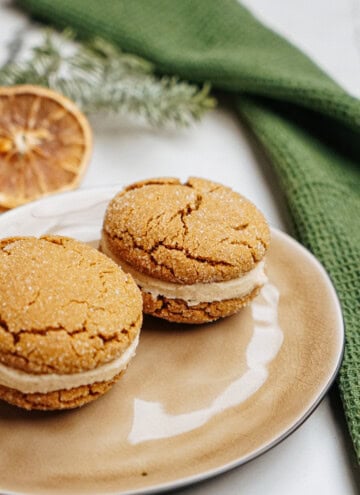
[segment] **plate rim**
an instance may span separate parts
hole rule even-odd
[[[270,226],[271,230],[291,244],[298,248],[315,263],[328,284],[336,305],[336,312],[339,317],[339,345],[334,367],[326,382],[311,404],[301,416],[288,428],[270,442],[248,455],[204,472],[153,486],[118,492],[112,492],[112,495],[148,495],[186,487],[218,476],[244,465],[268,452],[281,443],[299,428],[313,413],[318,407],[335,381],[343,360],[345,344],[345,324],[339,297],[332,280],[325,268],[315,255],[302,244],[287,233],[276,227]],[[56,202],[71,196],[82,196],[87,197],[89,191],[98,195],[109,195],[109,199],[124,187],[122,184],[95,186],[77,189],[47,196],[5,212],[0,215],[0,238],[3,219],[10,220],[28,209],[44,204]],[[2,495],[28,495],[27,493],[17,492],[2,492]]]

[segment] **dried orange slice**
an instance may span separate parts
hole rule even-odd
[[[24,85],[11,87],[0,87],[0,208],[11,208],[46,195],[75,188],[81,180],[90,158],[92,149],[92,135],[90,126],[86,118],[72,101],[56,92],[40,86]]]

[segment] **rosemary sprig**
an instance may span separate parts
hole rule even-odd
[[[46,86],[58,91],[72,99],[87,113],[91,114],[95,113],[128,114],[144,119],[154,126],[163,126],[171,124],[185,127],[195,120],[199,120],[206,111],[214,107],[217,102],[210,95],[210,86],[206,84],[201,88],[173,77],[157,77],[154,73],[154,66],[149,62],[135,55],[123,53],[120,49],[105,40],[97,38],[85,43],[75,42],[73,34],[67,30],[60,34],[50,31],[46,31],[42,43],[33,47],[27,58],[6,64],[0,71],[0,85],[33,84]]]

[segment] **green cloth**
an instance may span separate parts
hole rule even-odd
[[[330,274],[340,298],[346,324],[346,343],[345,356],[339,376],[339,384],[349,428],[357,454],[360,460],[360,198],[360,102],[346,93],[308,58],[288,42],[258,22],[249,11],[234,0],[19,0],[18,3],[39,19],[62,28],[72,26],[81,37],[91,37],[97,34],[116,42],[123,50],[138,54],[154,62],[159,72],[178,75],[182,78],[199,82],[210,81],[214,88],[230,93],[239,114],[246,122],[266,151],[280,180],[294,223],[296,236],[320,259]]]

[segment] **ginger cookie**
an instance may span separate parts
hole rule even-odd
[[[127,272],[131,274],[142,291],[145,313],[175,322],[195,324],[209,322],[235,313],[255,297],[266,280],[264,269],[264,258],[270,242],[270,231],[264,216],[250,201],[228,187],[202,178],[191,178],[184,184],[175,178],[159,178],[135,183],[127,187],[113,198],[109,204],[104,219],[100,250],[115,261]]]
[[[137,347],[142,319],[142,304],[141,293],[130,275],[124,273],[114,262],[94,248],[70,238],[48,235],[40,238],[28,237],[17,237],[0,240],[0,398],[22,408],[49,410],[74,408],[85,404],[105,394],[125,370]]]

